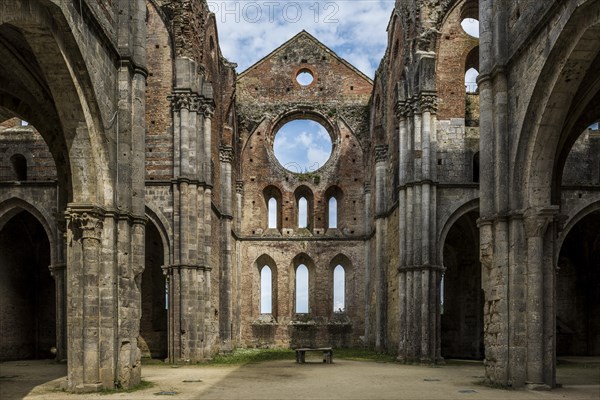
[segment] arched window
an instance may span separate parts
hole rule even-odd
[[[282,227],[282,194],[279,188],[273,185],[268,185],[263,190],[263,195],[265,208],[261,211],[266,212],[266,216],[263,216],[262,220],[262,224],[265,224],[267,229],[276,229],[280,230]]]
[[[334,270],[333,277],[333,312],[345,312],[345,271],[342,265],[337,265]]]
[[[261,270],[260,275],[260,314],[272,314],[272,272],[269,266],[265,265]]]
[[[10,159],[13,171],[13,174],[16,180],[23,181],[27,181],[27,160],[23,155],[19,154],[14,154]]]
[[[337,228],[337,216],[338,210],[337,205],[337,201],[335,197],[331,197],[329,200],[328,205],[328,228]]]
[[[477,93],[478,88],[477,83],[477,78],[479,74],[479,73],[476,68],[470,67],[465,73],[464,81],[466,93]]]
[[[343,212],[342,207],[344,194],[340,187],[334,185],[327,188],[324,195],[327,202],[326,225],[328,229],[338,229],[343,222]],[[354,213],[357,210],[353,210]]]
[[[278,213],[278,208],[277,199],[273,197],[271,197],[268,202],[268,228],[271,229],[277,229],[278,225],[277,215]]]
[[[478,183],[480,179],[480,169],[479,152],[476,152],[473,157],[472,170],[472,178],[473,182]]]
[[[296,313],[309,313],[309,273],[308,269],[305,264],[300,264],[296,269],[296,283],[295,290],[296,288],[295,309]]]
[[[310,188],[304,185],[297,187],[294,193],[294,197],[296,202],[296,208],[295,212],[296,214],[294,224],[299,228],[312,230],[314,227],[313,213],[314,215],[314,199],[313,194]]]
[[[307,228],[308,214],[308,204],[306,198],[302,197],[298,200],[298,228]]]

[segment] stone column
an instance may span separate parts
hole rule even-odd
[[[525,225],[527,236],[527,298],[526,302],[527,324],[527,356],[526,369],[527,377],[526,384],[531,389],[550,389],[552,382],[545,382],[545,353],[544,344],[553,337],[554,331],[546,335],[545,328],[545,319],[555,319],[553,306],[551,315],[546,315],[547,291],[553,291],[553,285],[549,288],[545,288],[546,273],[554,274],[554,268],[544,269],[544,254],[546,235],[549,226],[558,212],[558,207],[551,208],[534,210],[529,208],[525,214]],[[553,246],[550,246],[550,252],[553,253]],[[553,294],[549,300],[553,301]]]
[[[61,361],[67,359],[67,326],[66,303],[66,263],[62,263],[49,266],[50,272],[55,282],[56,312],[56,360]]]
[[[365,277],[364,290],[365,296],[364,319],[364,335],[366,343],[371,343],[371,295],[370,297],[371,289],[371,284],[372,280],[371,275],[371,248],[372,242],[368,240],[364,243],[365,261]],[[364,228],[366,237],[370,235],[372,231],[371,218],[371,187],[370,183],[364,183],[364,208],[365,224]]]
[[[212,120],[215,110],[213,105],[207,103],[204,104],[202,109],[203,113],[203,130],[204,134],[203,143],[204,147],[203,168],[203,174],[204,180],[208,185],[212,185],[212,162],[211,164],[212,156]]]
[[[211,133],[212,99],[207,94],[211,93],[210,86],[205,80],[195,61],[185,57],[179,57],[175,63],[176,85],[170,97],[172,110],[174,135],[173,207],[174,255],[172,265],[163,266],[169,285],[169,361],[174,362],[197,362],[209,357],[207,350],[214,340],[212,329],[207,328],[207,324],[211,301],[208,293],[210,272],[210,226],[212,218],[211,203],[212,176],[211,163]]]
[[[232,326],[233,323],[232,314],[233,309],[232,304],[232,239],[231,235],[233,215],[232,210],[232,171],[233,147],[222,145],[220,148],[220,162],[221,172],[220,176],[221,180],[220,184],[221,194],[221,219],[220,280],[220,306],[219,319],[221,347],[225,350],[232,350]]]
[[[376,188],[375,192],[376,214],[375,216],[376,232],[375,260],[376,264],[376,321],[375,346],[378,351],[384,350],[386,346],[387,304],[387,269],[385,253],[386,249],[386,238],[387,234],[386,217],[387,210],[386,203],[387,159],[388,147],[385,145],[379,145],[375,147],[375,182]]]
[[[410,363],[430,363],[441,362],[439,292],[442,267],[435,263],[438,246],[436,234],[436,202],[437,178],[435,165],[436,139],[435,124],[436,120],[437,98],[434,92],[423,92],[419,96],[408,99],[401,98],[396,105],[396,113],[399,120],[399,151],[400,155],[399,176],[399,227],[400,233],[398,274],[399,302],[399,334],[398,361]]]
[[[102,389],[101,370],[108,369],[110,373],[110,380],[114,379],[115,351],[113,338],[112,352],[102,353],[100,343],[101,335],[107,333],[100,325],[103,301],[100,297],[100,283],[102,238],[103,222],[104,213],[98,209],[80,207],[78,210],[68,209],[66,215],[68,229],[67,233],[68,251],[67,288],[68,300],[67,313],[68,359],[69,369],[68,381],[69,389],[73,391],[96,391]],[[113,324],[112,333],[108,338],[114,337],[116,328]],[[114,282],[114,276],[108,278],[110,282]]]
[[[407,220],[407,177],[408,173],[407,168],[409,153],[408,126],[407,118],[409,114],[405,99],[397,103],[395,108],[396,116],[399,120],[399,192],[398,197],[399,233],[399,255],[398,278],[399,316],[399,333],[398,354],[397,359],[400,363],[406,361],[408,341],[407,331],[406,327],[408,324],[407,316],[408,312],[407,308],[409,299],[407,296],[407,231],[408,227]]]
[[[176,265],[163,266],[163,270],[169,282],[169,362],[174,363],[194,363],[205,359],[210,356],[208,350],[209,346],[206,320],[208,317],[206,313],[206,304],[210,302],[209,282],[210,278],[210,267],[180,264]]]
[[[236,281],[234,286],[236,303],[234,317],[236,327],[234,340],[241,341],[241,329],[242,317],[241,313],[242,297],[242,290],[241,283],[242,285],[241,245],[241,241],[234,240],[236,260],[235,259],[236,277]],[[235,189],[236,193],[236,212],[234,215],[234,228],[237,233],[241,232],[241,224],[244,190],[244,181],[236,181]]]
[[[67,359],[67,283],[66,260],[67,250],[66,246],[67,240],[67,227],[64,212],[56,214],[57,225],[56,234],[56,259],[53,265],[49,266],[50,272],[54,279],[55,283],[56,309],[56,360],[61,361]]]

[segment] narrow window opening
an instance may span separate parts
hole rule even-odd
[[[345,312],[346,309],[345,304],[345,273],[344,269],[341,265],[337,265],[334,270],[333,279],[334,294],[333,309],[334,312]]]
[[[277,229],[277,200],[273,197],[271,197],[268,202],[268,228],[271,229]]]
[[[296,270],[296,305],[295,309],[296,313],[308,313],[309,307],[309,283],[309,273],[308,269],[304,264],[300,264]]]
[[[473,171],[472,172],[473,182],[478,183],[479,183],[480,177],[480,169],[479,152],[476,152],[473,157],[473,161],[472,166]]]
[[[441,279],[440,286],[440,314],[443,315],[444,313],[444,289],[445,283],[444,276],[443,274]]]
[[[331,197],[328,204],[328,216],[329,228],[337,228],[337,201],[335,197]]]
[[[23,155],[19,154],[14,154],[10,159],[11,164],[13,171],[14,176],[16,180],[23,181],[27,181],[27,160]]]
[[[478,87],[477,82],[477,78],[479,74],[478,70],[474,68],[469,68],[465,73],[464,79],[465,89],[467,93],[477,93]]]
[[[272,272],[269,266],[265,265],[261,270],[260,275],[260,314],[272,314]]]
[[[307,228],[308,224],[308,203],[305,197],[301,197],[298,202],[298,227],[301,228]]]

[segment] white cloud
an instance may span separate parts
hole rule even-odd
[[[238,73],[243,71],[302,30],[306,30],[356,67],[368,76],[373,76],[387,45],[387,26],[395,0],[367,0],[323,1],[309,0],[291,1],[285,0],[243,1],[228,1],[208,0],[209,7],[216,15],[219,32],[219,40],[223,54],[231,61],[238,63]]]
[[[317,122],[309,120],[293,120],[283,126],[278,132],[275,137],[274,148],[275,155],[281,164],[289,170],[296,172],[301,172],[314,171],[323,166],[330,157],[332,148],[331,138],[326,129]]]
[[[310,147],[307,154],[308,160],[308,165],[311,170],[316,170],[323,166],[327,161],[329,159],[330,153],[320,148],[316,147]]]

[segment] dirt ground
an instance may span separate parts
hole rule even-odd
[[[66,365],[47,361],[25,361],[0,363],[0,399],[42,399],[46,400],[67,399],[71,400],[86,399],[159,399],[163,398],[184,399],[410,399],[534,399],[553,400],[600,399],[600,362],[581,362],[577,360],[559,366],[557,379],[564,387],[550,391],[503,390],[491,388],[476,383],[483,378],[483,365],[479,362],[450,363],[442,367],[410,366],[390,363],[363,362],[334,359],[334,364],[322,364],[316,357],[305,364],[297,364],[292,360],[266,362],[239,366],[187,366],[151,365],[143,366],[143,379],[152,383],[153,387],[129,393],[100,393],[80,395],[69,394],[59,390],[60,384],[65,380]]]

